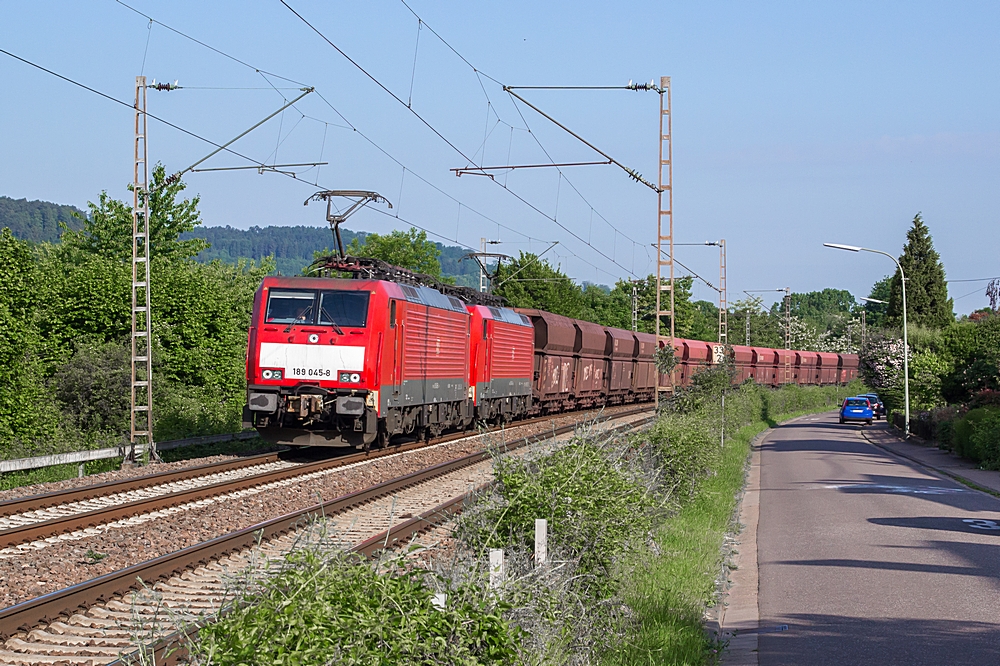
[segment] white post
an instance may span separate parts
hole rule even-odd
[[[536,567],[544,565],[547,559],[547,519],[535,519],[535,563]]]
[[[78,478],[81,478],[85,476],[85,463],[81,462],[78,466]]]
[[[724,448],[725,434],[725,393],[723,389],[721,401],[721,409],[722,413],[721,424],[721,437],[720,448]]]
[[[492,589],[496,589],[500,587],[504,579],[504,551],[501,549],[491,549],[489,555],[490,561],[489,584]]]

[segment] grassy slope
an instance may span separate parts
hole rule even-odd
[[[736,497],[744,485],[751,440],[768,427],[803,414],[827,411],[829,406],[812,410],[780,415],[770,422],[761,421],[744,427],[727,444],[718,473],[704,482],[695,498],[684,506],[676,515],[656,528],[655,539],[661,550],[659,556],[647,552],[639,561],[624,592],[625,600],[637,615],[638,628],[621,651],[606,656],[605,664],[705,664],[714,661],[716,646],[706,638],[703,620],[704,607],[712,602],[722,558],[721,549],[723,538],[729,530],[736,506]]]

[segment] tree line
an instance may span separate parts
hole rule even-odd
[[[60,243],[17,240],[9,228],[0,232],[0,456],[7,458],[117,445],[128,439],[129,410],[132,206],[102,193],[75,229],[64,225]],[[159,440],[239,430],[245,385],[243,364],[252,297],[262,278],[274,269],[273,261],[199,262],[194,258],[208,246],[203,239],[181,237],[201,224],[197,198],[181,198],[184,182],[166,183],[164,167],[157,165],[151,181],[150,218],[153,335],[154,435]]]
[[[60,242],[22,240],[10,228],[0,232],[0,454],[5,458],[120,444],[128,435],[130,358],[131,206],[104,193],[86,211],[61,224]],[[159,440],[238,430],[244,395],[244,353],[253,295],[262,278],[277,271],[277,260],[293,260],[289,273],[298,274],[317,256],[328,253],[329,230],[300,227],[252,229],[244,232],[225,227],[202,228],[198,197],[184,198],[184,181],[168,183],[160,164],[153,171],[150,200],[151,220],[155,437]],[[906,272],[914,408],[931,410],[970,401],[985,390],[1000,391],[1000,321],[994,309],[955,321],[942,267],[925,224],[917,215],[900,259]],[[833,289],[790,295],[792,348],[822,351],[860,351],[866,378],[892,405],[899,406],[901,293],[898,273],[874,284],[870,297],[886,302],[860,305],[849,292]],[[656,285],[652,274],[636,281],[618,280],[612,287],[576,282],[541,256],[524,252],[494,268],[493,290],[513,307],[538,308],[627,330],[633,326],[633,290],[638,331],[654,332]],[[478,286],[478,266],[460,249],[429,241],[425,232],[413,229],[385,234],[345,232],[349,253],[381,259],[450,281]],[[728,340],[732,345],[746,343],[747,322],[753,346],[783,347],[786,321],[782,302],[765,309],[749,298],[730,304]],[[715,341],[718,336],[718,306],[692,298],[692,276],[675,280],[676,337]],[[861,347],[860,313],[867,318],[867,342]]]

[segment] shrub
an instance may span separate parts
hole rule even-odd
[[[120,434],[129,432],[130,351],[125,343],[84,340],[76,342],[74,355],[54,373],[53,383],[56,396],[67,413],[71,415],[82,430],[102,430]]]
[[[971,448],[980,462],[982,468],[994,470],[1000,469],[1000,410],[992,409],[986,411],[982,418],[972,422],[971,427],[970,440]]]
[[[284,567],[250,596],[236,598],[231,611],[221,620],[202,629],[192,651],[196,663],[223,666],[239,664],[448,664],[463,665],[510,664],[517,658],[517,635],[500,615],[503,608],[493,596],[467,586],[450,590],[444,609],[432,604],[433,590],[424,583],[425,572],[388,566],[380,570],[346,554],[323,554],[312,548],[288,555]]]
[[[971,410],[963,417],[953,422],[953,449],[959,455],[978,462],[983,460],[978,446],[973,443],[972,436],[975,428],[978,423],[997,410],[987,407],[981,407]]]
[[[653,496],[639,478],[642,452],[625,445],[625,441],[615,438],[601,442],[595,438],[577,438],[571,443],[551,453],[529,458],[506,456],[494,460],[494,472],[497,484],[494,496],[464,516],[458,533],[474,552],[499,547],[530,551],[534,542],[534,520],[547,518],[551,542],[569,559],[577,560],[581,583],[598,591],[609,589],[614,579],[614,566],[620,555],[638,537],[644,539],[651,524],[650,510],[654,504]]]

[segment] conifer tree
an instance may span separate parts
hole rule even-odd
[[[940,329],[954,321],[953,302],[948,293],[944,268],[939,255],[933,246],[933,240],[919,213],[914,218],[912,227],[907,233],[907,242],[899,259],[906,276],[907,316],[908,324]],[[899,327],[902,323],[902,283],[898,269],[892,279],[886,323]]]

